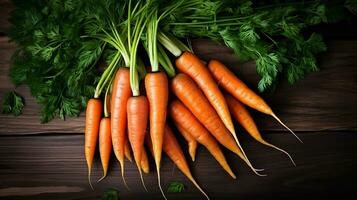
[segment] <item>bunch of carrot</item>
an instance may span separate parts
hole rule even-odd
[[[269,143],[263,139],[254,121],[245,106],[250,107],[273,117],[298,138],[274,113],[267,103],[238,78],[230,70],[217,60],[212,60],[205,64],[182,43],[175,38],[158,30],[158,23],[164,15],[158,15],[158,12],[140,13],[146,5],[139,2],[131,9],[130,3],[127,26],[127,36],[122,38],[113,25],[113,36],[106,41],[114,46],[118,51],[104,73],[98,85],[93,99],[89,100],[86,112],[85,145],[85,155],[88,167],[88,178],[91,186],[90,176],[96,145],[99,138],[99,151],[104,173],[103,178],[107,175],[109,161],[112,149],[120,164],[122,177],[125,185],[124,170],[124,158],[131,160],[130,152],[133,152],[135,162],[139,171],[143,186],[147,190],[143,179],[142,172],[149,173],[149,161],[145,147],[145,143],[154,158],[157,172],[158,184],[162,195],[166,198],[160,184],[160,169],[163,150],[166,154],[198,189],[209,199],[207,195],[194,179],[181,147],[177,141],[176,136],[168,124],[175,125],[188,144],[188,151],[192,161],[195,161],[195,155],[198,143],[206,147],[211,154],[228,174],[235,179],[236,177],[226,160],[221,148],[224,147],[236,154],[250,167],[255,174],[262,176],[261,169],[254,168],[241,146],[236,133],[232,117],[257,141],[286,153],[294,164],[295,164],[287,152]],[[145,29],[146,40],[143,44],[150,60],[151,70],[145,73],[145,68],[142,61],[137,57],[137,49]],[[180,73],[176,73],[164,48],[176,57],[176,67]],[[140,75],[144,71],[143,83],[144,87],[140,88]],[[106,86],[104,103],[99,97]],[[117,67],[122,57],[124,61],[124,67]]]

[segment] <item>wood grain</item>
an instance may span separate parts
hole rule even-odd
[[[294,85],[289,85],[286,81],[282,81],[281,83],[273,94],[262,94],[278,115],[295,131],[347,130],[357,130],[357,125],[356,121],[357,115],[357,70],[356,66],[357,60],[357,41],[349,41],[337,40],[328,43],[329,51],[319,57],[321,69],[320,72],[308,75],[305,79],[298,82]],[[23,113],[20,117],[16,117],[9,115],[0,114],[0,135],[27,134],[48,133],[52,132],[71,133],[76,133],[83,132],[84,128],[84,117],[83,112],[79,118],[70,118],[64,121],[58,119],[54,120],[47,124],[41,124],[39,117],[40,108],[30,94],[26,86],[20,86],[15,90],[26,98],[26,106]],[[221,60],[225,63],[241,78],[253,88],[256,88],[256,84],[258,79],[253,62],[243,63],[239,63],[238,59],[233,55],[231,50],[208,40],[196,40],[192,43],[196,53],[205,60],[213,58],[217,58]],[[11,55],[15,50],[15,46],[7,41],[7,37],[0,37],[0,100],[6,91],[10,91],[15,88],[10,82],[8,75]],[[280,131],[284,130],[281,126],[272,119],[268,117],[253,111],[254,116],[257,120],[259,127],[263,130],[273,130]]]
[[[357,166],[357,132],[318,132],[302,134],[304,144],[300,144],[289,134],[282,132],[268,135],[267,140],[288,150],[292,155],[297,163],[297,168],[292,165],[284,154],[258,144],[250,138],[243,136],[241,138],[248,155],[255,165],[266,169],[267,177],[259,177],[253,174],[242,161],[232,154],[226,152],[230,164],[237,176],[237,180],[231,179],[218,165],[205,149],[200,145],[196,162],[190,164],[195,177],[213,199],[262,199],[309,199],[315,197],[319,197],[339,195],[339,199],[346,197],[346,193],[355,185],[356,176],[354,172]],[[149,193],[144,192],[136,168],[132,163],[126,162],[126,179],[132,191],[127,191],[123,185],[119,174],[119,165],[112,158],[109,176],[100,183],[95,183],[95,190],[91,191],[88,185],[86,174],[86,166],[83,154],[83,135],[47,135],[45,136],[12,136],[2,137],[0,141],[0,199],[66,199],[70,200],[99,199],[106,189],[114,187],[120,190],[120,198],[125,199],[162,199],[158,190],[156,182],[156,176],[154,172],[144,176]],[[168,199],[204,199],[200,194],[173,165],[165,155],[162,166],[162,178],[165,189],[171,181],[183,181],[186,187],[185,193],[177,194],[168,194]],[[98,160],[95,160],[93,182],[101,176],[102,171]]]
[[[10,12],[12,11],[14,7],[11,3],[10,0],[0,0],[0,36],[3,35],[5,35],[6,31],[10,28],[10,22],[8,20],[9,15],[10,17]]]
[[[262,94],[277,113],[290,127],[299,132],[304,144],[300,143],[273,120],[253,111],[253,115],[267,140],[289,151],[297,162],[297,167],[293,167],[284,154],[256,143],[239,129],[239,136],[248,155],[255,165],[266,169],[267,177],[256,177],[244,163],[232,154],[225,151],[229,163],[238,177],[238,180],[232,180],[202,146],[198,148],[197,161],[190,164],[194,175],[212,199],[238,199],[242,200],[263,199],[346,199],[349,194],[354,195],[354,187],[357,176],[354,172],[357,166],[357,103],[357,42],[356,38],[357,28],[356,22],[344,22],[334,25],[325,25],[311,28],[328,38],[328,51],[319,57],[320,72],[308,75],[305,79],[292,86],[283,81],[273,94]],[[150,193],[144,192],[136,168],[133,164],[126,162],[126,178],[132,191],[127,191],[123,186],[120,176],[118,163],[112,158],[109,177],[100,183],[95,183],[95,191],[90,190],[87,180],[83,149],[83,135],[84,115],[64,121],[56,119],[47,124],[40,124],[39,114],[40,108],[30,94],[26,86],[14,87],[10,82],[8,75],[11,56],[17,46],[10,43],[5,35],[10,26],[8,19],[9,14],[13,8],[9,0],[0,0],[0,102],[5,92],[14,89],[26,98],[26,106],[21,117],[0,114],[0,200],[44,199],[59,200],[95,200],[102,199],[104,192],[109,188],[119,188],[121,199],[163,199],[157,187],[155,171],[144,177]],[[192,41],[195,53],[205,60],[216,58],[222,61],[250,86],[255,89],[259,79],[253,62],[241,63],[230,49],[208,40],[197,39]],[[185,192],[178,194],[167,194],[169,199],[204,199],[202,195],[192,186],[167,157],[163,158],[162,179],[165,189],[171,181],[183,181],[186,187]],[[93,183],[102,175],[101,167],[97,156],[94,167]],[[186,148],[184,140],[179,138],[183,148]],[[185,150],[187,160],[190,157]]]

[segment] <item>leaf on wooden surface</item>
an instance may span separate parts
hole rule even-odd
[[[22,110],[25,105],[23,97],[13,91],[9,92],[7,92],[4,96],[2,102],[2,113],[7,114],[11,114],[11,113],[15,116],[19,116],[22,112]]]
[[[114,189],[115,188],[111,188],[107,190],[104,195],[104,200],[119,200],[119,194],[118,190]]]
[[[183,183],[178,181],[173,181],[173,183],[172,181],[168,187],[167,192],[172,193],[179,193],[184,191],[185,187]]]

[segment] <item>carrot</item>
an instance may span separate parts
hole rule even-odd
[[[111,102],[111,129],[113,148],[116,157],[119,161],[121,166],[121,173],[123,181],[127,188],[127,185],[124,176],[124,157],[125,147],[127,118],[126,114],[126,110],[127,102],[131,94],[129,69],[122,67],[117,71],[113,84],[113,87],[111,97],[112,97]]]
[[[91,187],[93,189],[90,178],[92,165],[95,152],[96,148],[96,145],[98,137],[100,123],[102,112],[102,104],[101,100],[91,98],[88,102],[86,110],[86,115],[85,136],[85,157],[87,162],[88,170],[88,180]]]
[[[208,130],[220,143],[228,149],[235,153],[245,161],[252,169],[257,175],[261,175],[257,171],[252,165],[244,153],[243,149],[238,147],[232,136],[218,116],[214,109],[191,78],[184,74],[180,73],[172,80],[171,84],[171,88],[173,92],[181,101],[192,113]],[[239,141],[238,144],[240,146]]]
[[[276,149],[284,153],[290,158],[291,162],[295,165],[294,161],[288,152],[269,143],[263,139],[253,119],[246,108],[238,101],[233,97],[232,96],[227,94],[228,95],[225,95],[228,105],[233,116],[244,128],[254,139],[261,143],[265,145]]]
[[[149,111],[150,133],[151,139],[153,146],[154,159],[156,165],[158,182],[159,188],[165,199],[166,198],[162,189],[160,179],[160,167],[162,150],[163,140],[165,128],[166,118],[166,114],[168,99],[168,80],[166,74],[163,72],[156,71],[151,73],[146,74],[145,80],[145,84],[146,92],[149,103]]]
[[[149,168],[150,170],[148,156],[146,152],[145,148],[142,149],[142,154],[141,165],[143,172],[147,174],[149,173]]]
[[[112,149],[112,145],[110,129],[111,122],[110,118],[107,117],[103,117],[100,123],[99,138],[99,149],[101,161],[103,169],[103,177],[98,180],[98,182],[102,180],[106,177],[109,164],[110,157]]]
[[[188,75],[192,78],[203,92],[227,128],[231,133],[234,137],[238,144],[239,143],[236,135],[234,127],[229,110],[223,95],[219,89],[215,81],[209,71],[200,59],[192,53],[185,51],[176,61],[176,65],[179,70]]]
[[[148,104],[146,96],[134,96],[129,98],[127,105],[128,132],[129,139],[133,152],[135,161],[140,174],[140,176],[144,189],[147,191],[142,175],[142,166],[141,168],[142,154],[143,150],[147,124],[148,118]]]
[[[111,88],[110,85],[112,85],[112,80],[109,84],[105,93],[104,104],[104,118],[101,119],[99,130],[99,149],[101,161],[103,169],[103,174],[102,178],[99,179],[98,182],[104,179],[107,175],[108,168],[112,149],[111,130],[111,120],[109,116],[110,114],[110,96],[109,92]]]
[[[194,137],[200,144],[204,145],[213,156],[223,168],[227,172],[234,178],[236,177],[229,166],[225,158],[225,157],[216,141],[210,134],[207,130],[189,110],[178,100],[174,100],[169,107],[169,111],[170,115],[177,127],[180,127],[186,131]]]
[[[193,177],[191,173],[183,152],[171,129],[168,125],[165,125],[165,134],[163,140],[163,149],[164,151],[167,155],[176,165],[181,171],[196,187],[207,199],[209,199],[208,195],[204,192],[198,184]],[[147,146],[148,144],[149,149],[153,149],[153,146],[149,138],[147,136],[146,140]],[[154,152],[154,150],[151,151]]]
[[[241,102],[246,105],[250,107],[273,117],[282,125],[288,130],[301,142],[302,142],[300,138],[288,127],[278,118],[264,100],[253,91],[249,89],[247,85],[237,77],[226,67],[223,64],[216,60],[210,60],[208,67],[218,84],[233,96]]]
[[[183,152],[173,133],[171,129],[167,124],[165,127],[165,133],[164,137],[163,150],[183,173],[196,187],[207,199],[209,199],[208,195],[205,193],[197,183],[193,177],[191,173]]]
[[[197,148],[197,142],[195,138],[180,125],[177,124],[176,126],[179,131],[181,134],[185,139],[188,143],[188,147],[190,156],[193,162],[194,160],[195,162],[195,156]]]
[[[130,144],[128,140],[128,138],[126,138],[125,143],[124,150],[124,154],[127,159],[131,162],[132,162],[132,157],[130,147],[131,149]]]

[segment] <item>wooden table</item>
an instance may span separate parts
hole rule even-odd
[[[290,85],[285,81],[281,82],[274,93],[263,95],[276,112],[303,140],[303,145],[271,118],[252,111],[254,117],[267,140],[289,151],[295,159],[297,166],[293,166],[284,154],[259,144],[252,139],[237,125],[239,136],[248,155],[255,166],[266,169],[267,177],[259,177],[253,174],[241,160],[229,152],[225,151],[228,161],[237,175],[237,180],[231,179],[203,147],[199,147],[196,162],[190,164],[194,175],[212,199],[307,199],[332,197],[345,198],[348,193],[352,193],[356,184],[357,148],[357,39],[356,23],[342,23],[337,25],[317,27],[327,39],[328,51],[319,57],[320,72],[311,74],[294,85]],[[18,117],[0,114],[0,199],[64,199],[79,200],[100,199],[108,188],[118,188],[121,199],[163,199],[158,190],[155,171],[144,176],[149,192],[145,192],[141,185],[136,167],[130,162],[126,162],[126,178],[131,191],[125,189],[119,174],[119,164],[112,159],[109,176],[101,182],[94,185],[95,191],[91,190],[88,184],[83,149],[84,115],[64,121],[54,120],[47,124],[39,124],[39,107],[30,95],[26,86],[20,86],[15,90],[26,98],[26,106],[22,115]],[[231,50],[207,40],[193,40],[195,52],[204,59],[219,58],[230,67],[254,89],[258,80],[253,63],[240,64]],[[10,58],[16,47],[10,42],[5,33],[9,26],[7,16],[12,7],[7,0],[0,0],[0,100],[6,92],[14,89],[7,75],[10,64]],[[169,199],[205,199],[202,195],[194,188],[168,158],[164,156],[162,166],[162,179],[165,189],[171,181],[182,181],[187,188],[183,193],[173,194],[166,193]],[[93,180],[97,180],[102,174],[100,163],[97,156],[94,166]],[[186,146],[180,137],[181,145]]]

